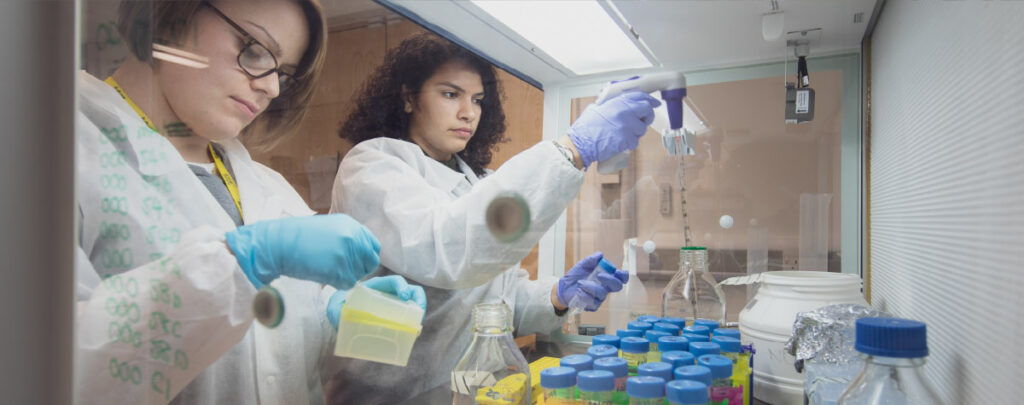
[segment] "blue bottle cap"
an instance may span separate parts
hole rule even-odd
[[[654,326],[650,323],[637,321],[635,322],[629,322],[627,325],[627,329],[630,329],[644,331],[651,330]]]
[[[561,358],[560,362],[560,366],[571,367],[575,369],[579,372],[592,369],[593,359],[591,356],[583,354],[576,354],[570,355]]]
[[[739,329],[725,328],[719,328],[714,330],[714,336],[724,336],[731,337],[737,339],[741,339],[741,335]]]
[[[711,371],[708,367],[700,365],[686,365],[688,366],[677,367],[674,371],[675,380],[690,380],[700,382],[710,386],[712,383],[712,378]]]
[[[660,322],[660,318],[656,316],[652,315],[641,315],[637,317],[637,321],[650,323],[652,324]]]
[[[616,335],[620,338],[631,337],[643,337],[643,331],[635,329],[620,329],[616,331]]]
[[[709,336],[701,334],[683,333],[682,336],[686,338],[691,344],[695,342],[709,342],[710,340]]]
[[[686,322],[685,318],[677,317],[665,317],[661,319],[661,322],[668,323],[675,325],[680,328],[680,330],[686,326]]]
[[[603,370],[612,372],[615,378],[622,378],[628,376],[628,363],[625,359],[617,357],[610,357],[608,358],[603,358],[595,360],[593,368],[596,370]]]
[[[626,391],[628,396],[632,398],[651,399],[664,397],[665,380],[659,377],[643,376],[636,376],[627,378],[627,384]]]
[[[659,338],[664,337],[670,336],[668,333],[659,331],[649,330],[645,332],[646,339],[651,343],[657,343]]]
[[[540,372],[541,382],[540,380],[541,387],[554,389],[561,388],[567,388],[576,385],[576,370],[570,367],[553,367],[545,369]]]
[[[613,373],[609,371],[599,370],[589,370],[578,373],[577,384],[580,391],[594,392],[611,391],[615,389],[615,383]]]
[[[588,348],[587,353],[589,356],[596,360],[597,359],[608,357],[618,357],[618,350],[615,346],[607,345],[595,345]]]
[[[719,336],[717,335],[712,338],[712,343],[717,343],[720,347],[720,351],[722,352],[739,353],[741,348],[741,343],[738,339],[730,337],[724,336]]]
[[[661,361],[672,364],[674,368],[690,365],[695,365],[696,361],[695,362],[696,357],[693,354],[686,351],[666,351],[662,353]]]
[[[639,365],[637,369],[637,374],[641,376],[648,376],[659,377],[667,381],[671,381],[673,378],[673,368],[670,363],[662,362],[650,362]]]
[[[617,348],[619,345],[620,337],[613,335],[598,335],[593,337],[592,341],[592,345],[611,345]]]
[[[617,268],[612,263],[608,261],[604,258],[602,258],[598,263],[600,267],[608,273],[613,274],[616,272]]]
[[[679,327],[673,324],[669,323],[662,322],[658,322],[653,325],[653,330],[660,331],[668,333],[671,335],[679,335],[681,330]]]
[[[711,337],[710,336],[710,330],[707,326],[699,325],[695,324],[684,328],[682,333],[699,334]]]
[[[623,352],[632,353],[645,353],[649,352],[650,347],[649,343],[645,338],[635,337],[628,337],[620,339],[620,348]]]
[[[720,354],[721,350],[719,345],[717,343],[707,342],[692,342],[689,346],[689,350],[694,356],[698,357],[711,354],[716,355]]]
[[[720,326],[718,321],[711,320],[705,319],[697,319],[694,321],[694,325],[703,326],[707,327],[712,332]]]
[[[666,383],[666,395],[670,404],[687,405],[704,405],[708,403],[708,386],[700,382],[689,380],[679,380]]]
[[[918,321],[896,318],[862,318],[856,320],[855,335],[855,347],[857,351],[870,355],[899,358],[915,358],[926,357],[928,353],[926,330],[926,324]]]
[[[684,351],[688,350],[689,343],[686,338],[679,336],[665,336],[658,338],[658,349],[663,352],[670,351]]]
[[[698,364],[706,367],[710,369],[713,378],[731,378],[733,365],[731,360],[723,356],[714,354],[710,354],[708,355],[703,355],[698,357]]]

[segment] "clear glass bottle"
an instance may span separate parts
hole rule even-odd
[[[681,249],[680,270],[673,277],[664,290],[662,300],[662,317],[673,317],[689,319],[706,319],[724,323],[726,311],[724,294],[721,288],[708,270],[707,257],[707,249],[703,247],[685,247]]]
[[[864,355],[864,364],[860,372],[839,398],[837,405],[886,404],[899,405],[906,404],[943,404],[921,374],[928,351],[926,336],[926,324],[912,320],[893,318],[861,318],[856,321],[856,339],[855,348]]]
[[[469,405],[477,403],[476,398],[480,396],[499,398],[512,404],[529,404],[531,396],[530,388],[531,384],[528,364],[513,340],[511,310],[503,303],[483,303],[475,305],[473,313],[473,339],[451,373],[453,396],[453,405]]]

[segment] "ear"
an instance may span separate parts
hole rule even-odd
[[[407,88],[403,86],[402,95],[403,103],[404,105],[403,109],[405,113],[409,114],[413,112],[414,108],[414,104],[413,95],[409,92]]]

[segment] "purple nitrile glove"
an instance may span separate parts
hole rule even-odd
[[[557,296],[562,305],[568,306],[574,297],[578,298],[586,311],[596,311],[605,299],[608,293],[620,291],[629,278],[628,272],[617,269],[614,275],[608,273],[601,270],[596,270],[599,262],[603,257],[603,253],[597,252],[576,263],[558,282]],[[600,271],[596,281],[589,281],[585,279],[594,271]]]
[[[421,286],[411,285],[402,277],[398,275],[389,275],[391,276],[378,277],[372,278],[362,282],[363,285],[372,289],[395,295],[400,299],[406,301],[412,301],[426,311],[426,300],[425,291]],[[337,329],[342,307],[344,305],[348,290],[338,290],[331,296],[326,309],[328,319],[336,330]]]
[[[584,168],[594,162],[605,160],[622,152],[635,149],[638,145],[639,138],[645,134],[648,126],[654,121],[654,108],[662,103],[644,92],[630,91],[608,99],[601,103],[588,106],[568,131],[568,135],[582,157]]]

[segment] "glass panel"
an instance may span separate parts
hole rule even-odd
[[[781,76],[689,86],[686,101],[705,126],[697,130],[694,156],[668,156],[654,127],[643,137],[627,168],[615,174],[601,174],[591,167],[579,196],[569,210],[567,223],[566,268],[596,250],[602,251],[615,265],[624,262],[624,241],[636,237],[633,247],[639,279],[647,292],[648,313],[660,315],[661,292],[671,277],[679,270],[679,249],[684,246],[707,246],[709,251],[709,269],[717,279],[772,270],[811,270],[839,272],[841,252],[840,235],[840,144],[843,117],[842,110],[843,72],[839,69],[814,72],[815,120],[806,123],[785,124],[781,107],[786,93]],[[735,321],[748,298],[747,288],[725,287],[728,321]],[[604,324],[609,320],[608,304],[595,313],[584,313],[581,324]],[[572,99],[572,116],[574,120],[595,97]],[[649,240],[657,247],[650,255],[642,247]]]

